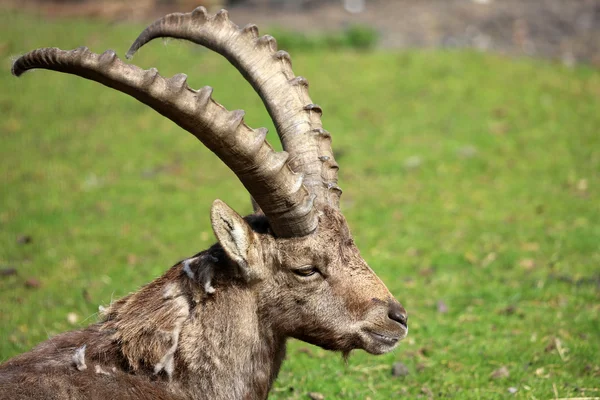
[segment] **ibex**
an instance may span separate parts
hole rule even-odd
[[[273,36],[259,36],[255,25],[240,28],[230,21],[226,10],[210,16],[202,6],[187,14],[173,13],[158,20],[143,31],[126,54],[128,58],[147,42],[159,37],[186,39],[223,54],[242,74],[262,98],[285,150],[277,153],[265,139],[266,129],[252,129],[243,121],[244,111],[228,111],[213,99],[210,86],[195,91],[188,86],[182,73],[165,80],[155,69],[144,70],[121,61],[112,50],[97,55],[82,47],[68,52],[55,48],[36,49],[15,60],[11,72],[16,76],[37,67],[85,77],[128,94],[145,103],[197,137],[234,172],[253,198],[254,213],[243,218],[219,199],[213,202],[210,217],[217,244],[172,266],[164,275],[104,309],[98,322],[81,330],[61,334],[0,365],[0,398],[21,399],[266,399],[286,354],[286,339],[295,338],[344,354],[359,348],[376,355],[391,351],[408,334],[406,311],[361,257],[339,207],[341,191],[337,184],[338,167],[331,149],[331,136],[321,125],[321,109],[309,99],[307,79],[294,76],[288,52],[278,51]]]

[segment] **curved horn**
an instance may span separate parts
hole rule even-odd
[[[317,225],[317,215],[313,208],[314,195],[309,194],[303,183],[303,175],[294,173],[289,166],[288,152],[275,152],[265,139],[266,128],[252,129],[245,124],[242,110],[228,111],[211,98],[212,88],[206,87],[196,91],[188,87],[185,74],[178,74],[167,80],[159,75],[156,69],[143,70],[136,66],[123,63],[112,50],[99,55],[91,52],[85,47],[69,51],[65,51],[55,48],[42,48],[25,54],[14,62],[11,72],[18,77],[29,69],[42,68],[77,75],[100,83],[128,94],[151,107],[194,135],[221,159],[237,176],[253,197],[261,206],[275,234],[282,237],[303,236],[313,232]]]
[[[339,168],[334,158],[331,148],[331,136],[322,127],[321,121],[322,109],[317,105],[313,104],[308,94],[308,82],[304,77],[295,77],[291,67],[291,59],[286,51],[278,51],[275,39],[269,35],[258,37],[258,28],[254,25],[249,25],[241,29],[229,20],[227,12],[223,9],[215,15],[208,16],[205,7],[198,7],[193,12],[185,14],[178,13],[170,14],[156,21],[144,30],[132,45],[127,54],[128,59],[141,47],[155,38],[166,37],[185,39],[204,46],[226,57],[245,77],[261,97],[275,125],[285,151],[290,154],[290,165],[293,170],[305,173],[304,183],[310,192],[316,194],[317,205],[327,204],[338,208],[341,190],[337,184],[337,173]]]

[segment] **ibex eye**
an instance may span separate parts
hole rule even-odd
[[[320,272],[319,271],[317,267],[311,265],[307,265],[296,269],[293,269],[293,272],[297,275],[303,277],[308,277]]]

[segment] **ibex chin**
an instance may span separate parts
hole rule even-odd
[[[226,10],[210,16],[202,6],[189,14],[169,14],[143,30],[126,55],[130,58],[141,46],[158,37],[184,38],[220,53],[234,65],[260,95],[277,129],[284,151],[276,152],[265,139],[266,129],[253,129],[244,123],[242,110],[228,111],[211,97],[212,88],[190,89],[182,73],[165,80],[155,69],[144,70],[121,61],[112,50],[97,55],[82,47],[68,52],[55,48],[39,48],[15,60],[11,72],[18,77],[29,69],[42,68],[76,75],[99,82],[137,98],[197,137],[234,172],[253,198],[254,213],[243,218],[219,199],[212,204],[211,221],[218,244],[174,265],[161,277],[104,309],[99,322],[81,330],[61,334],[0,365],[0,399],[266,399],[285,356],[287,338],[296,338],[343,354],[359,348],[376,355],[391,351],[407,333],[407,313],[361,257],[339,208],[341,191],[337,184],[338,167],[331,149],[331,135],[321,127],[321,109],[309,99],[307,79],[293,75],[289,54],[276,49],[275,38],[259,35],[255,25],[240,28],[230,21]]]

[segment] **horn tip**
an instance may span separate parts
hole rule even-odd
[[[11,70],[11,74],[16,77],[20,77],[24,72],[24,70],[18,65],[22,58],[23,57],[18,57],[12,60]]]
[[[137,40],[131,45],[125,56],[128,60],[133,58],[133,57],[139,48],[140,47]]]

